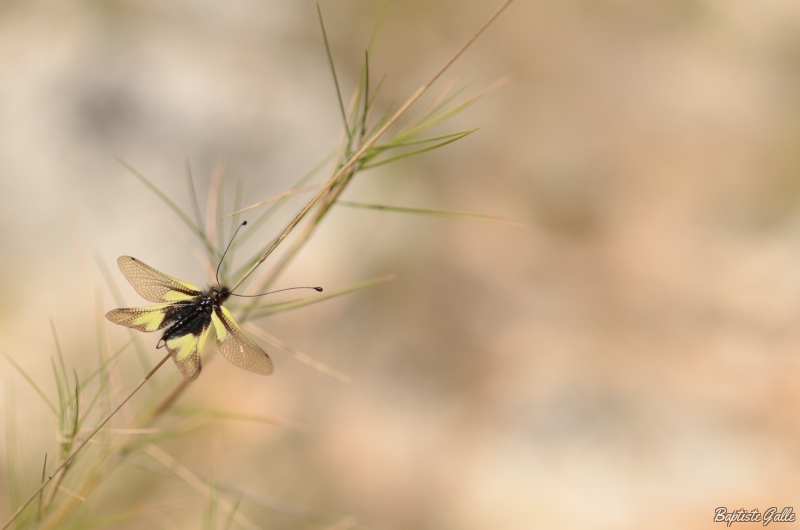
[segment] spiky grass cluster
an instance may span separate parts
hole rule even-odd
[[[173,405],[189,384],[182,379],[170,388],[161,388],[152,377],[168,356],[152,367],[137,332],[129,330],[132,338],[112,352],[108,346],[103,320],[99,317],[97,329],[100,358],[97,369],[82,377],[66,368],[54,323],[52,329],[57,358],[52,360],[57,399],[56,403],[8,354],[2,354],[43,399],[58,421],[58,455],[43,458],[40,486],[23,501],[20,484],[24,482],[15,463],[18,457],[13,396],[6,396],[6,465],[10,506],[16,510],[2,528],[34,528],[41,530],[60,528],[100,528],[146,516],[156,518],[172,507],[167,503],[134,506],[100,514],[73,517],[68,527],[65,522],[110,475],[133,454],[145,455],[164,470],[187,483],[206,499],[203,528],[229,528],[234,522],[244,528],[259,528],[237,509],[242,502],[252,502],[291,515],[331,524],[330,515],[321,519],[313,510],[266,502],[262,498],[210,480],[204,480],[160,448],[156,443],[185,434],[198,427],[198,418],[211,417],[278,423],[295,428],[303,427],[274,419],[213,410],[181,408]],[[223,283],[238,277],[234,290],[247,281],[252,293],[267,289],[296,256],[334,206],[500,221],[505,219],[468,213],[359,203],[339,200],[342,194],[360,172],[433,150],[470,135],[476,128],[431,136],[428,131],[460,112],[497,87],[502,81],[472,97],[459,100],[466,87],[452,94],[453,84],[448,84],[418,117],[400,124],[409,109],[512,1],[508,0],[451,60],[396,111],[391,104],[381,111],[376,106],[385,82],[385,75],[372,89],[369,60],[381,18],[367,47],[360,80],[347,105],[342,98],[320,10],[320,23],[344,126],[335,152],[284,193],[243,208],[241,204],[241,181],[237,187],[232,213],[223,217],[222,171],[214,172],[204,220],[188,162],[186,174],[192,213],[187,213],[126,161],[119,161],[169,208],[201,244],[204,264],[210,272],[221,256],[225,241],[222,220],[229,218],[232,232],[242,212],[270,205],[231,246],[231,254],[259,232],[292,194],[318,191],[280,234],[248,258],[238,270],[230,270],[231,259],[224,261],[221,272]],[[322,372],[346,382],[349,377],[297,351],[253,324],[253,320],[299,308],[392,280],[390,275],[347,286],[308,299],[273,303],[254,300],[230,306],[250,333]],[[118,398],[121,385],[114,361],[134,346],[146,376],[123,399]],[[268,271],[257,278],[251,275],[302,222],[306,221],[288,249]],[[135,393],[149,382],[151,392],[137,413],[124,417],[116,414]],[[118,306],[126,305],[106,264],[98,257],[98,265]],[[307,184],[332,160],[329,177],[319,185]],[[181,419],[163,422],[157,431],[151,426],[169,412]],[[341,527],[353,527],[355,521],[339,520]]]

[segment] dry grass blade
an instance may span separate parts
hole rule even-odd
[[[323,184],[317,184],[303,187],[301,188],[288,190],[258,202],[222,217],[219,219],[222,220],[237,215],[250,210],[276,201],[280,199],[320,188]]]
[[[333,368],[328,366],[297,350],[284,343],[284,342],[251,323],[245,324],[248,330],[256,336],[268,342],[274,346],[286,352],[291,354],[298,360],[325,374],[348,384],[352,384],[352,379],[347,375]]]
[[[347,201],[338,201],[337,205],[353,208],[395,212],[400,213],[427,215],[485,221],[506,224],[511,226],[524,227],[529,226],[520,222],[501,217],[463,212],[443,210],[411,208],[385,205],[370,204]]]
[[[211,494],[211,487],[193,472],[180,464],[170,455],[155,445],[149,444],[144,447],[144,451],[167,468],[201,494],[205,496]],[[249,530],[260,530],[260,527],[256,525],[241,513],[235,510],[232,504],[222,499],[217,500],[219,505],[226,514],[234,513],[233,517],[236,522]]]
[[[175,414],[191,416],[201,416],[209,418],[218,419],[234,420],[255,422],[286,427],[292,429],[310,433],[311,429],[308,425],[279,418],[244,414],[203,408],[183,407],[174,407],[170,411]]]

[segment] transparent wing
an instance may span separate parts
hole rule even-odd
[[[148,332],[156,331],[163,328],[168,323],[165,318],[167,308],[173,305],[173,303],[166,303],[157,305],[138,308],[121,308],[110,311],[104,316],[111,322],[141,331]]]
[[[202,328],[197,334],[189,333],[181,336],[168,339],[165,343],[167,349],[182,375],[187,379],[191,381],[196,379],[199,375],[201,370],[201,354],[206,342],[210,328],[210,323]]]
[[[202,294],[198,288],[190,284],[168,276],[156,270],[133,257],[127,256],[122,256],[117,260],[120,270],[137,292],[144,298],[152,302],[162,302],[186,300]]]
[[[219,350],[225,358],[235,365],[257,374],[266,375],[272,374],[274,369],[272,361],[263,349],[253,342],[239,327],[227,309],[221,307],[211,315],[215,328]]]

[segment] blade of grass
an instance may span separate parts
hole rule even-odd
[[[458,139],[481,129],[481,127],[477,127],[475,128],[434,136],[415,139],[411,140],[412,139],[397,140],[393,139],[387,143],[376,146],[373,149],[376,155],[389,150],[416,145],[418,145],[450,139]]]
[[[65,390],[67,386],[67,374],[61,347],[54,322],[51,317],[49,320],[59,362],[59,365],[61,369],[61,375],[63,378],[63,387]],[[66,396],[66,390],[65,393]]]
[[[229,530],[234,517],[238,510],[240,504],[243,497],[243,493],[239,492],[233,505],[232,509],[228,515],[228,517],[224,526],[224,530]]]
[[[203,222],[195,187],[194,185],[192,172],[189,160],[187,157],[185,164],[192,209],[195,217],[195,222],[198,229],[202,231],[203,229]],[[205,234],[203,231],[203,236],[205,239]]]
[[[43,499],[42,497],[43,491],[40,491],[39,494],[36,521],[40,520],[42,513],[42,503]],[[43,466],[42,471],[41,481],[44,482],[46,476],[47,460],[47,453],[45,453]]]
[[[61,382],[59,373],[54,360],[51,356],[51,364],[53,369],[54,375],[56,382],[59,401],[59,413],[60,411],[59,425],[61,428],[61,420],[62,420],[65,408],[65,402],[67,398],[64,396],[65,392]]]
[[[424,148],[415,150],[372,163],[365,164],[360,168],[363,170],[371,169],[377,167],[426,152],[442,147],[470,135],[475,130],[471,130],[459,134],[449,139]]]
[[[222,220],[240,214],[244,212],[270,203],[289,196],[317,189],[323,185],[319,184],[315,184],[285,191],[241,209],[220,218]]]
[[[310,427],[304,424],[278,418],[252,415],[238,413],[211,409],[190,407],[174,407],[168,412],[183,416],[198,416],[215,419],[247,421],[262,423],[271,425],[282,426],[301,431],[310,432]]]
[[[0,350],[0,354],[15,368],[40,396],[54,414],[59,417],[58,411],[54,405],[41,389],[27,373],[23,370],[21,366],[16,363],[11,356],[4,351]]]
[[[364,106],[362,114],[360,137],[363,140],[366,134],[367,126],[367,119],[369,107],[369,50],[365,50],[365,66],[364,83],[365,87],[363,100]]]
[[[513,226],[524,227],[528,226],[523,223],[500,217],[464,212],[442,210],[411,208],[384,205],[370,204],[347,201],[338,201],[336,205],[353,208],[378,210],[399,213],[417,214],[485,221],[507,224]]]
[[[115,352],[102,362],[102,364],[100,365],[83,380],[80,385],[81,389],[85,388],[88,384],[112,362],[128,348],[134,341],[130,340],[127,342]]]
[[[352,379],[347,375],[314,359],[311,357],[291,347],[284,342],[251,323],[246,324],[249,331],[258,337],[268,342],[274,346],[292,355],[301,362],[310,366],[316,370],[348,384],[352,384]]]
[[[459,113],[500,88],[511,80],[513,76],[509,75],[500,79],[482,91],[468,98],[457,105],[443,112],[439,113],[439,109],[445,106],[447,102],[444,103],[422,119],[418,124],[399,135],[395,138],[402,138],[411,137],[440,123]],[[448,98],[448,101],[453,98]]]
[[[272,305],[259,305],[253,306],[253,310],[262,309],[268,309],[268,312],[264,312],[253,316],[252,319],[261,318],[268,315],[286,311],[303,307],[354,292],[360,290],[369,288],[374,286],[393,281],[397,278],[395,274],[389,274],[380,277],[360,282],[320,295],[301,300],[291,302],[287,302],[278,306]]]
[[[149,444],[144,447],[144,452],[163,465],[201,494],[206,495],[210,487],[209,485],[194,473],[184,466],[178,463],[172,456],[153,444]],[[226,514],[234,513],[233,517],[236,522],[248,530],[260,530],[259,527],[238,511],[234,512],[233,507],[230,503],[223,499],[219,499],[219,505]]]
[[[171,209],[191,231],[194,234],[199,238],[206,248],[209,253],[213,253],[214,251],[210,241],[206,236],[205,232],[200,227],[196,226],[192,220],[168,197],[145,177],[132,166],[120,157],[115,156],[116,160],[149,189]]]
[[[351,137],[349,126],[342,98],[339,84],[329,44],[319,3],[316,3],[317,10],[327,57],[333,78],[344,127],[349,137]]]
[[[71,453],[26,500],[19,507],[0,530],[6,530],[22,512],[38,495],[51,480],[75,458],[75,457],[105,425],[133,396],[162,365],[170,358],[170,354],[166,354],[163,358],[117,406],[117,407],[100,422],[92,433],[77,446]]]
[[[455,84],[455,79],[450,79],[442,88],[427,108],[422,111],[401,128],[395,136],[395,138],[402,138],[408,136],[410,131],[416,127],[425,120],[437,115],[440,111],[448,105],[471,86],[472,82],[467,83],[462,87],[452,94],[447,95]]]
[[[5,428],[6,442],[5,446],[6,452],[6,476],[8,491],[9,506],[12,510],[19,505],[19,499],[20,493],[19,489],[20,483],[19,478],[20,474],[17,469],[20,455],[17,435],[15,402],[13,388],[9,381],[6,385],[5,408]]]
[[[385,15],[387,6],[388,4],[388,0],[384,0],[380,11],[378,16],[366,51],[370,54],[373,49],[381,26]],[[365,92],[368,94],[368,91]]]

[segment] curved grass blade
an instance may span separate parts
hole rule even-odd
[[[0,350],[0,354],[15,368],[40,396],[54,414],[59,418],[59,413],[54,405],[42,390],[22,368],[22,367],[13,360],[13,358],[4,351]]]

